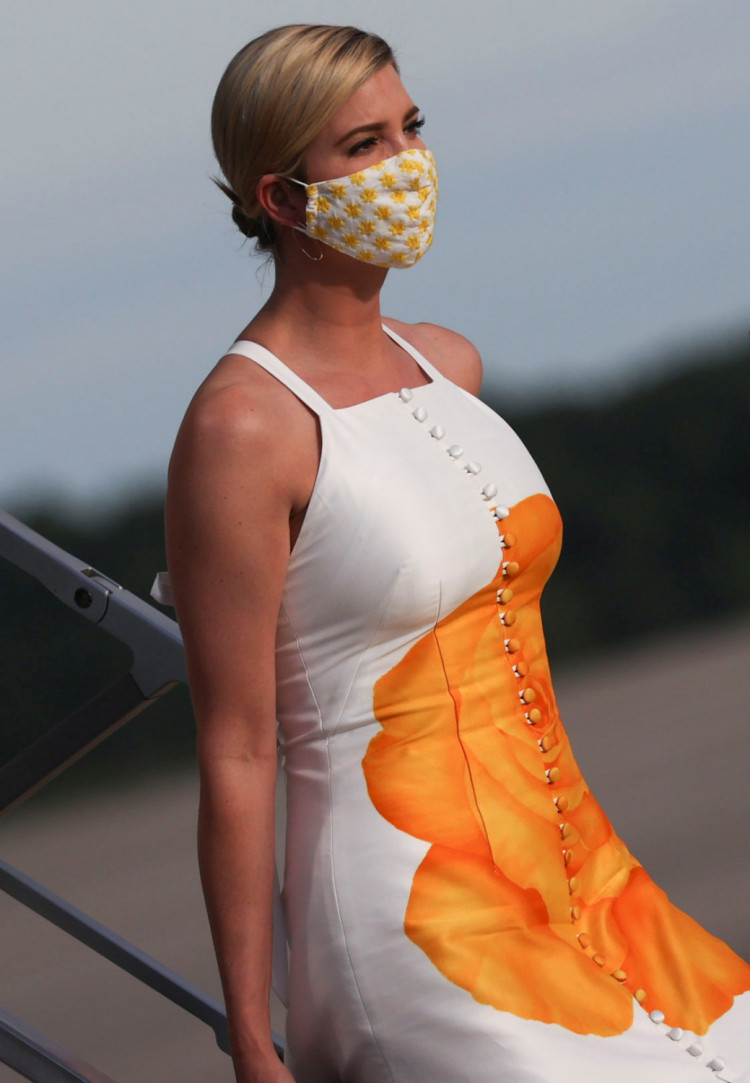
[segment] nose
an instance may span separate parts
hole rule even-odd
[[[420,137],[414,138],[414,134],[410,135],[399,128],[398,132],[394,134],[392,141],[393,150],[392,153],[395,154],[408,149],[426,149],[426,145]]]

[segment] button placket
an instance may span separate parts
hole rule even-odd
[[[498,490],[496,484],[488,481],[479,492],[484,501],[489,502],[496,497]],[[463,465],[463,470],[471,479],[476,477],[482,472],[482,464],[474,459]],[[464,457],[464,447],[457,443],[452,443],[445,450],[450,459],[456,462]],[[446,429],[438,423],[434,423],[428,430],[430,436],[439,444],[446,436]],[[419,423],[424,424],[429,418],[428,410],[422,405],[416,405],[411,412],[412,417]],[[397,394],[402,403],[411,404],[414,399],[414,390],[404,387]],[[507,517],[510,513],[509,509],[503,505],[489,508],[497,520]]]
[[[707,1052],[703,1042],[697,1035],[678,1026],[670,1026],[666,1021],[665,1013],[659,1009],[653,1009],[648,1014],[648,1018],[658,1028],[661,1033],[673,1043],[676,1051],[684,1052],[696,1061],[705,1056],[709,1057],[703,1066],[712,1073],[724,1072],[727,1068],[727,1062],[723,1057]],[[639,989],[634,994],[636,1001],[641,1004],[646,998],[645,990]]]
[[[527,679],[531,670],[522,655],[523,643],[519,638],[509,637],[504,640],[505,651],[513,674],[520,685],[518,693],[525,721],[530,726],[538,726],[544,722],[544,715],[537,705],[537,691]],[[570,912],[571,922],[579,921],[582,914],[581,907],[574,898],[579,888],[579,881],[576,875],[568,875],[569,867],[574,862],[574,852],[571,842],[575,833],[573,825],[566,820],[560,823],[561,855],[571,902]],[[498,616],[504,627],[512,626],[516,620],[516,613],[508,607],[515,594],[512,586],[508,585],[497,591]],[[547,755],[554,750],[556,742],[553,726],[537,738],[537,746],[541,755]],[[508,552],[508,559],[502,562],[502,575],[504,580],[510,584],[520,570],[520,563]],[[568,807],[569,801],[565,794],[553,795],[553,802],[556,813],[561,817]],[[561,776],[560,769],[554,765],[544,770],[546,782],[553,787],[559,781]],[[518,540],[512,531],[505,531],[499,536],[504,550],[512,550]],[[499,523],[510,516],[509,509],[501,504],[492,509]],[[578,940],[582,948],[588,946],[588,937],[583,932]],[[605,960],[600,954],[595,958],[599,965],[604,966]]]
[[[525,682],[530,668],[523,658],[514,658],[522,649],[522,642],[514,637],[504,638],[505,651],[511,663],[513,675],[521,684],[518,694],[523,710],[525,722],[531,726],[538,726],[543,720],[542,711],[533,705],[537,698],[537,693],[533,686]],[[504,628],[511,628],[517,623],[517,612],[509,606],[516,594],[509,584],[497,591],[498,618]],[[520,564],[509,555],[509,559],[501,561],[501,573],[503,580],[509,583],[520,571]],[[498,525],[511,516],[510,508],[504,503],[491,504],[489,509]],[[518,540],[513,532],[501,530],[498,536],[502,550],[511,550]],[[555,740],[553,733],[547,733],[538,738],[538,746],[541,754],[546,754],[554,748]],[[498,491],[495,483],[487,482],[479,492],[487,504],[496,498]],[[463,458],[464,450],[463,445],[452,443],[445,448],[448,457],[455,462]],[[471,460],[463,466],[463,472],[475,478],[482,470],[481,463]],[[436,442],[442,441],[446,434],[444,427],[436,423],[427,431]],[[554,766],[544,771],[548,784],[553,785],[560,779],[560,769]],[[424,423],[428,416],[425,407],[417,406],[412,411],[413,418],[420,423]],[[561,814],[567,806],[567,800],[558,795],[555,800],[556,811]],[[573,860],[573,850],[567,846],[563,852],[565,868]],[[564,841],[573,831],[571,824],[565,823],[561,825],[561,836]],[[578,888],[578,879],[573,876],[568,879],[569,890],[572,896]],[[580,908],[576,905],[571,908],[572,921],[580,917]],[[409,392],[406,396],[401,392],[403,402],[411,402],[413,395]]]

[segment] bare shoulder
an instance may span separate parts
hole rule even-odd
[[[177,442],[197,445],[196,450],[218,452],[240,444],[260,447],[271,440],[274,415],[285,407],[284,397],[275,395],[272,379],[255,366],[243,372],[241,366],[233,363],[234,358],[226,357],[220,362],[199,387],[189,405],[182,423]]]
[[[314,417],[290,391],[260,367],[237,355],[230,355],[222,359],[198,389],[189,406],[179,430],[170,464],[170,484],[182,476],[208,473],[219,485],[225,479],[234,483],[238,474],[252,480],[260,463],[265,479],[277,483],[279,496],[288,490],[293,505],[304,500],[307,479],[306,474],[317,470],[317,429]]]
[[[473,394],[478,394],[482,381],[482,363],[480,355],[473,343],[461,334],[431,323],[422,323],[410,324],[387,318],[386,323],[395,331],[415,347],[449,379]]]

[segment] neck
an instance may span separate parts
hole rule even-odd
[[[274,289],[269,299],[250,325],[251,336],[263,339],[292,356],[323,360],[336,365],[338,358],[345,358],[349,367],[356,356],[376,358],[389,348],[381,326],[380,293],[387,270],[356,261],[306,237],[292,239],[285,237],[286,244],[276,261]],[[323,258],[319,261],[312,258],[320,252]],[[300,244],[311,254],[305,255]]]

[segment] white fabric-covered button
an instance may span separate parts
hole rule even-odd
[[[417,421],[422,422],[426,420],[428,415],[427,411],[423,406],[419,406],[413,411],[412,415]]]
[[[692,1043],[687,1049],[687,1053],[694,1057],[700,1057],[703,1053],[703,1047],[698,1043]]]
[[[497,495],[497,486],[493,483],[488,483],[483,487],[482,491],[482,495],[485,500],[489,500]]]
[[[437,440],[441,440],[445,434],[445,430],[439,425],[434,425],[430,430],[430,435]]]
[[[449,456],[455,460],[459,458],[463,453],[463,448],[459,445],[455,444],[448,447],[448,452]]]
[[[481,470],[481,465],[475,461],[470,461],[464,468],[465,471],[472,475],[477,475]]]
[[[494,510],[494,515],[497,520],[502,520],[506,518],[510,515],[510,511],[508,507],[503,505],[498,505]]]
[[[663,1023],[665,1019],[664,1013],[659,1010],[654,1010],[649,1013],[649,1017],[651,1021],[657,1024]]]
[[[673,1041],[681,1041],[684,1036],[684,1032],[682,1028],[676,1026],[667,1032],[667,1036]]]
[[[726,1062],[723,1058],[719,1057],[715,1057],[705,1066],[713,1072],[721,1071],[726,1068]]]
[[[413,392],[408,388],[404,387],[398,393],[400,398],[403,402],[407,403],[411,401],[413,397]]]

